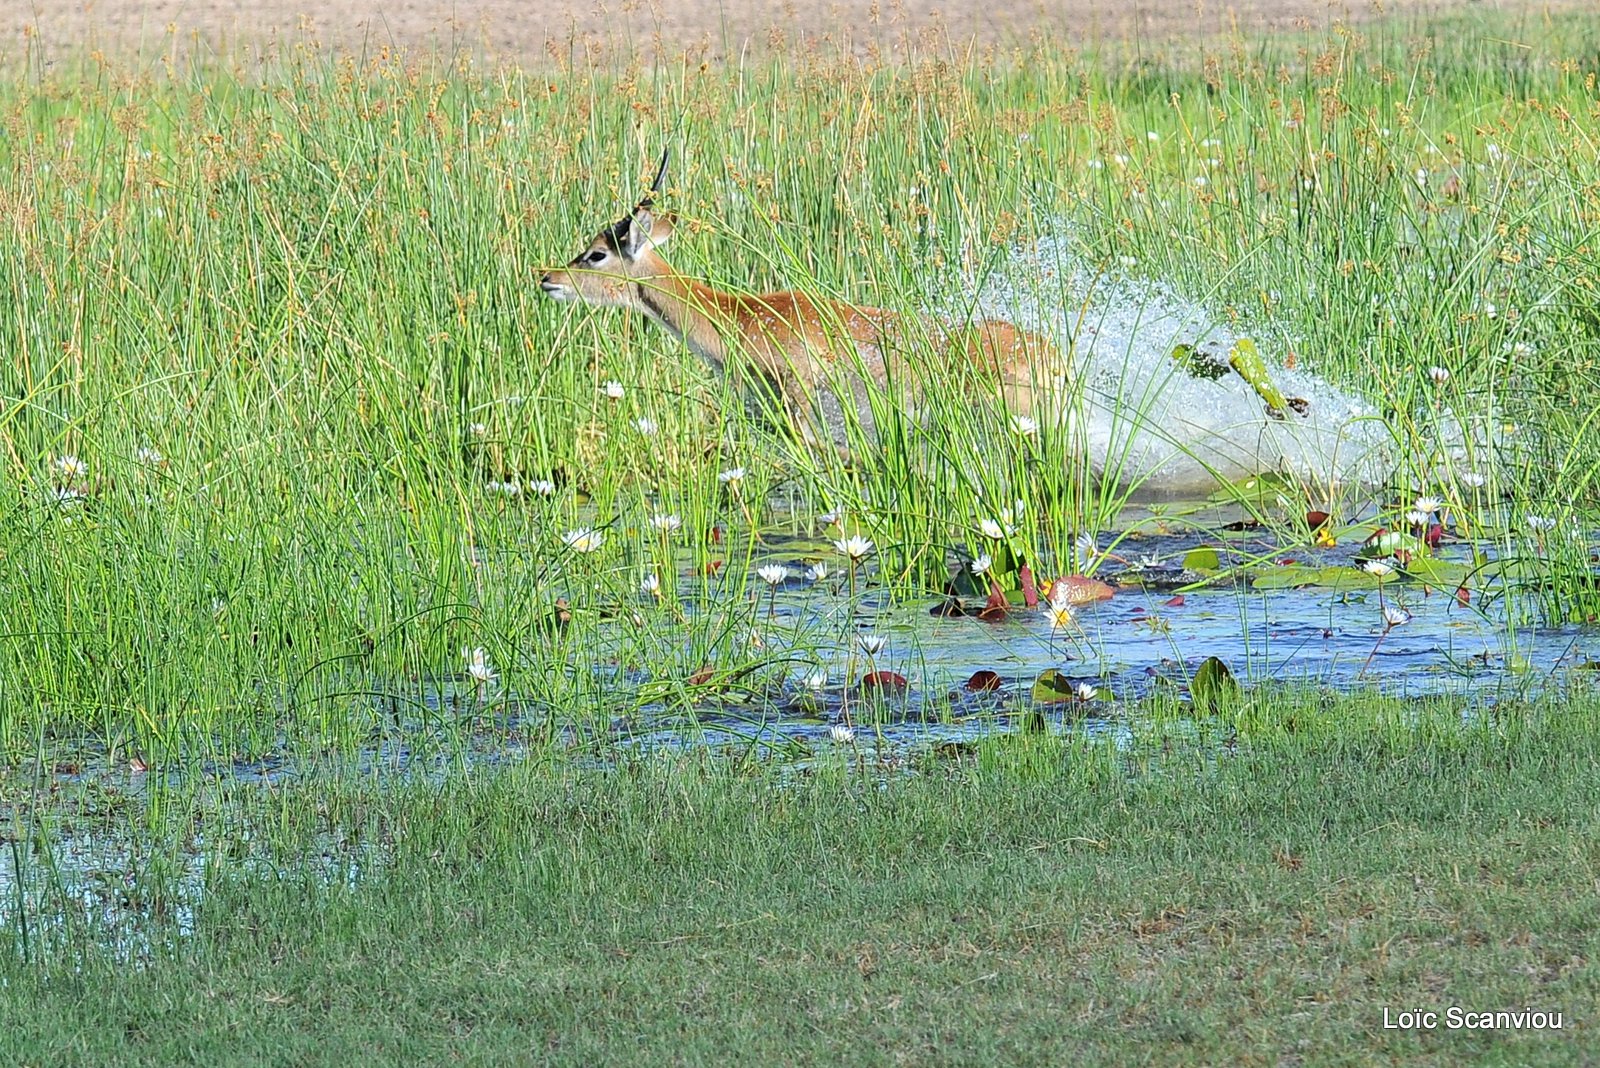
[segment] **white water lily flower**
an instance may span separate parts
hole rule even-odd
[[[668,535],[674,534],[681,530],[683,523],[682,518],[675,514],[656,513],[649,520],[651,527],[658,531]]]
[[[640,417],[634,421],[634,428],[644,437],[654,436],[658,430],[658,425],[654,420],[647,417]]]
[[[719,482],[732,488],[736,488],[742,481],[746,474],[746,469],[742,467],[735,467],[719,472],[717,476]]]
[[[139,448],[135,454],[136,462],[151,466],[161,466],[165,464],[166,460],[162,453],[153,447],[145,446]]]
[[[979,528],[981,534],[993,540],[1002,540],[1007,536],[1007,532],[1000,522],[987,518],[980,521]]]
[[[1394,567],[1386,561],[1378,559],[1368,559],[1362,565],[1364,571],[1380,578],[1393,574]]]
[[[485,648],[479,647],[470,649],[462,647],[462,656],[466,663],[465,674],[481,687],[492,684],[498,676],[490,663]]]
[[[989,571],[993,563],[992,557],[986,553],[978,556],[969,561],[968,567],[973,575],[981,575]]]
[[[1074,690],[1074,694],[1079,700],[1086,701],[1096,698],[1099,692],[1097,687],[1087,683],[1078,683]]]
[[[883,651],[886,641],[884,637],[876,634],[865,633],[857,636],[857,643],[862,652],[869,657],[874,657]]]
[[[475,439],[481,439],[486,438],[488,434],[488,429],[484,423],[471,423],[468,429],[469,436]]]
[[[806,689],[817,692],[826,688],[828,679],[827,672],[822,669],[818,669],[805,676],[802,680],[802,684]]]
[[[856,734],[852,727],[838,723],[829,728],[829,735],[832,742],[843,744],[853,743]]]
[[[1387,629],[1403,625],[1411,620],[1412,614],[1397,605],[1385,604],[1383,608],[1383,616]]]
[[[53,463],[54,470],[59,478],[64,481],[77,481],[86,478],[88,473],[88,466],[86,462],[75,455],[69,454],[63,454],[55,459]]]
[[[1437,385],[1442,385],[1446,383],[1450,377],[1450,372],[1447,368],[1440,366],[1433,366],[1428,369],[1427,374],[1430,379]]]
[[[1474,489],[1483,487],[1486,483],[1486,478],[1483,474],[1476,472],[1466,472],[1461,475],[1459,479],[1463,486]]]
[[[543,497],[551,497],[556,491],[556,486],[553,481],[545,479],[532,481],[529,487],[536,494]]]
[[[835,525],[841,523],[844,514],[842,509],[836,509],[818,517],[818,521],[824,526]]]
[[[605,396],[614,401],[622,399],[625,394],[625,390],[622,384],[614,380],[608,380],[602,384],[602,390]]]
[[[1074,551],[1080,570],[1087,571],[1098,555],[1098,549],[1094,535],[1088,532],[1083,532],[1078,535],[1074,542]]]
[[[1526,523],[1530,530],[1537,531],[1547,531],[1555,528],[1557,521],[1553,518],[1532,514],[1528,514],[1525,518]]]
[[[1405,518],[1408,524],[1414,527],[1422,527],[1426,525],[1431,517],[1430,514],[1419,510],[1411,510],[1406,513]]]
[[[1438,498],[1430,496],[1420,496],[1415,501],[1413,507],[1415,511],[1425,513],[1429,515],[1439,510],[1442,505],[1442,501]]]
[[[788,578],[789,572],[786,566],[775,564],[761,566],[757,571],[757,575],[770,586],[776,586],[782,583]]]
[[[836,550],[857,564],[873,551],[873,543],[868,539],[859,535],[855,535],[848,538],[834,541],[834,546]]]
[[[1044,611],[1053,631],[1070,627],[1075,622],[1075,614],[1071,606],[1063,600],[1059,601],[1053,599],[1045,607]]]
[[[604,540],[604,532],[598,529],[586,528],[580,528],[575,530],[571,530],[562,535],[563,542],[573,551],[582,554],[589,554],[597,551],[602,547]]]
[[[654,596],[659,596],[661,585],[659,577],[656,573],[652,572],[644,575],[641,580],[640,584],[641,592],[647,595]]]
[[[1039,427],[1038,421],[1024,415],[1013,415],[1012,420],[1012,430],[1020,436],[1028,437],[1037,434]]]
[[[62,506],[68,506],[81,503],[87,499],[87,495],[82,488],[74,486],[57,486],[52,488],[51,494],[55,503]]]
[[[808,568],[806,573],[809,580],[814,583],[819,583],[825,580],[829,576],[830,571],[826,563],[822,561],[818,561],[811,564]]]

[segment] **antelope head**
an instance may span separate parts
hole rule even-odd
[[[673,233],[674,219],[670,214],[656,214],[652,209],[654,197],[660,190],[669,157],[664,150],[657,173],[649,190],[628,216],[598,233],[583,251],[563,268],[542,274],[539,289],[554,300],[577,301],[594,306],[630,308],[646,312],[638,283],[670,274],[670,269],[656,254]]]

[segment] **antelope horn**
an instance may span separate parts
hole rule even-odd
[[[649,208],[653,203],[655,194],[659,192],[667,169],[670,146],[663,151],[657,173],[648,191],[638,204],[638,208]]]

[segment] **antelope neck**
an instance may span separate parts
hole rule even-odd
[[[728,318],[733,298],[709,286],[684,277],[664,266],[661,274],[654,277],[634,281],[633,287],[640,309],[670,333],[682,340],[699,356],[719,368],[725,363],[726,343],[719,328],[719,320]]]

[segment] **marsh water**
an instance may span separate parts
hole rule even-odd
[[[131,960],[188,930],[206,881],[273,866],[233,833],[224,865],[197,832],[176,848],[156,848],[116,817],[173,796],[202,797],[211,787],[271,789],[329,774],[416,783],[465,767],[513,763],[553,743],[581,762],[605,766],[630,754],[696,748],[784,761],[800,772],[832,750],[883,768],[907,768],[914,756],[1024,728],[1128,736],[1145,698],[1158,693],[1186,702],[1199,665],[1214,657],[1247,689],[1270,694],[1276,687],[1371,688],[1405,696],[1456,695],[1465,717],[1496,701],[1585,684],[1600,675],[1600,629],[1590,623],[1541,624],[1539,584],[1514,578],[1539,572],[1506,568],[1494,544],[1443,541],[1422,566],[1377,578],[1353,565],[1363,539],[1349,535],[1332,546],[1282,545],[1273,531],[1217,513],[1201,527],[1172,530],[1160,510],[1130,513],[1128,527],[1093,563],[1098,599],[1076,604],[1067,623],[1011,593],[1003,606],[988,604],[978,581],[921,596],[892,598],[863,572],[854,602],[835,553],[829,577],[814,582],[803,567],[833,551],[823,533],[763,537],[755,561],[784,564],[788,577],[771,587],[753,574],[712,591],[719,603],[736,605],[757,670],[685,679],[631,659],[624,637],[634,623],[625,607],[603,624],[586,666],[600,691],[618,694],[617,708],[581,719],[552,711],[536,694],[480,693],[464,673],[386,686],[368,681],[376,727],[368,741],[342,756],[303,757],[286,741],[276,750],[178,768],[145,769],[90,745],[49,754],[36,765],[0,770],[0,793],[12,810],[0,846],[0,925],[29,915],[34,939],[86,922]],[[383,860],[365,846],[331,839],[306,862],[324,881],[353,880]],[[395,720],[396,696],[421,715]]]
[[[332,757],[310,756],[286,737],[244,755],[149,769],[91,743],[58,742],[33,765],[0,770],[0,926],[90,923],[131,960],[153,951],[148,922],[159,917],[181,938],[218,859],[202,833],[163,851],[119,818],[170,794],[195,798],[213,787],[270,790],[331,775],[416,783],[459,769],[514,763],[554,745],[579,761],[605,766],[633,754],[692,750],[775,759],[799,771],[837,749],[880,768],[907,768],[912,754],[966,746],[994,733],[1042,729],[1128,737],[1147,697],[1189,702],[1196,673],[1209,661],[1258,695],[1286,686],[1459,698],[1464,717],[1493,702],[1588,684],[1600,674],[1600,630],[1592,621],[1597,572],[1594,532],[1565,528],[1532,537],[1517,516],[1496,516],[1498,534],[1476,542],[1443,538],[1420,562],[1379,577],[1360,568],[1363,542],[1386,518],[1372,511],[1344,516],[1333,544],[1287,522],[1273,530],[1238,508],[1171,501],[1126,509],[1114,530],[1100,532],[1082,602],[1055,618],[1014,588],[990,604],[988,581],[959,571],[949,589],[890,596],[870,559],[854,576],[831,546],[839,531],[816,517],[787,515],[785,530],[753,538],[753,568],[709,582],[679,569],[684,620],[720,613],[741,636],[735,664],[698,669],[654,661],[628,640],[654,599],[615,604],[568,668],[595,698],[583,716],[511,687],[482,688],[462,671],[415,679],[334,679],[332,690],[370,702],[371,733]],[[1285,362],[1286,342],[1268,353],[1283,391],[1310,402],[1305,420],[1265,420],[1258,394],[1237,376],[1191,380],[1172,361],[1175,344],[1226,354],[1243,336],[1159,287],[1105,282],[1075,267],[1063,242],[1033,245],[1023,275],[1058,280],[1069,299],[989,285],[979,300],[983,312],[1053,333],[1084,382],[1079,437],[1127,476],[1171,497],[1266,464],[1308,485],[1373,484],[1392,466],[1392,439],[1372,409],[1349,393]],[[323,882],[353,881],[383,859],[361,845],[330,839],[306,862]],[[1437,411],[1443,463],[1517,446],[1487,438],[1480,424]],[[246,833],[231,833],[229,871],[271,870]],[[1552,614],[1552,582],[1586,584],[1589,609]],[[772,586],[755,577],[760,564],[784,565],[788,575]],[[1067,566],[1033,576],[1041,596]],[[831,573],[814,581],[806,566],[821,561]],[[1558,548],[1564,565],[1544,566]]]

